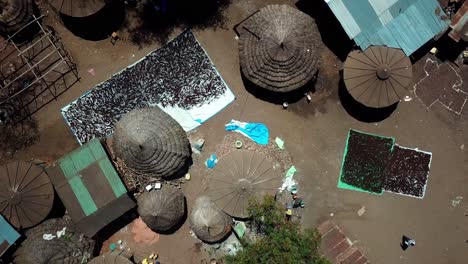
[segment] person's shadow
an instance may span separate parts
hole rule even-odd
[[[409,239],[410,241],[410,238],[404,235],[402,237],[402,243],[401,241],[400,246],[404,252],[407,248],[408,250],[409,245],[406,243]]]

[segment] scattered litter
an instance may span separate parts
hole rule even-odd
[[[240,39],[239,38],[236,34],[235,39],[236,40]]]
[[[464,150],[464,145],[463,143],[460,147],[461,150]]]
[[[187,173],[185,176],[186,181],[187,180],[190,180],[191,178],[191,174]]]
[[[119,245],[122,244],[122,240],[118,240],[117,242]]]
[[[243,142],[239,140],[235,141],[235,146],[237,149],[241,149],[243,145]]]
[[[404,99],[405,102],[408,102],[412,100],[412,98],[408,96],[405,96]]]
[[[237,235],[241,240],[245,234],[246,230],[246,226],[244,222],[240,221],[239,221],[237,222],[236,222],[234,226],[234,230]]]
[[[360,216],[364,215],[364,214],[366,211],[366,207],[364,206],[357,211],[358,216]]]
[[[290,192],[291,192],[295,187],[297,191],[297,183],[293,178],[294,175],[297,170],[296,169],[294,166],[291,166],[289,170],[286,173],[285,177],[283,178],[283,182],[281,187],[279,188],[280,192],[286,190]]]
[[[286,102],[283,103],[283,108],[286,109],[288,108],[288,103]]]
[[[57,237],[59,238],[64,235],[65,235],[66,227],[63,227],[63,229],[59,231],[56,232]]]
[[[153,187],[150,183],[149,185],[148,185],[145,187],[146,191],[151,191]]]
[[[95,76],[96,75],[95,70],[94,68],[91,68],[86,71],[93,76]]]
[[[330,213],[330,216],[333,217],[334,215],[334,213]]]
[[[269,144],[268,143],[269,133],[268,129],[264,124],[260,123],[251,123],[243,122],[235,120],[232,120],[227,124],[225,126],[226,131],[234,131],[240,133],[245,136],[249,138],[258,144],[265,145]]]
[[[212,154],[209,159],[206,160],[205,164],[207,168],[214,168],[216,165],[218,161],[217,158],[218,157],[214,154]]]
[[[109,246],[110,250],[113,251],[116,249],[116,244],[115,243],[111,243]]]
[[[50,234],[43,234],[43,240],[48,240],[49,241],[55,238],[57,236]]]
[[[279,149],[283,150],[284,148],[284,142],[281,138],[277,137],[276,136],[275,141]]]
[[[192,148],[193,149],[194,149],[199,152],[201,152],[205,142],[205,140],[201,138],[199,139],[193,143]]]
[[[451,201],[452,205],[452,207],[456,207],[461,205],[460,204],[463,198],[462,196],[458,196],[453,200]]]
[[[154,189],[161,189],[161,183],[159,182],[157,183],[155,183]]]

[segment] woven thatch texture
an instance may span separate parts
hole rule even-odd
[[[0,33],[5,34],[12,34],[24,26],[32,19],[33,11],[33,0],[0,0]]]
[[[111,1],[97,0],[91,0],[93,1],[87,0],[48,0],[51,6],[57,11],[68,16],[75,17],[84,17],[92,15],[96,13],[100,10],[105,6],[106,2],[110,2]]]
[[[277,92],[288,92],[302,87],[314,77],[318,70],[320,54],[319,49],[321,42],[320,34],[314,21],[311,17],[296,9],[286,5],[269,5],[262,9],[244,22],[240,27],[239,53],[242,72],[246,78],[255,84],[263,88]]]
[[[178,173],[187,163],[191,155],[190,144],[186,134],[182,127],[171,117],[158,108],[145,108],[131,111],[124,116],[116,125],[113,143],[113,149],[117,157],[123,160],[128,167],[138,173],[156,177],[170,177]]]
[[[86,237],[82,234],[78,232],[71,222],[63,219],[50,219],[26,232],[26,239],[22,242],[21,247],[14,253],[15,257],[13,263],[18,264],[77,264],[86,263],[92,256],[95,244],[94,241]],[[65,234],[59,238],[54,238],[51,240],[44,240],[43,235],[48,234],[57,235],[57,231],[61,231],[66,226]]]
[[[211,243],[217,242],[224,238],[231,232],[231,228],[233,221],[231,217],[219,209],[211,199],[205,196],[201,196],[196,200],[191,212],[190,217],[190,221],[191,227],[196,236],[203,241]]]
[[[88,264],[132,264],[133,262],[126,258],[122,256],[110,254],[109,253],[107,254],[101,255],[91,260]]]
[[[162,232],[168,231],[178,225],[185,215],[185,199],[183,193],[178,189],[170,187],[166,187],[162,189],[143,193],[139,196],[137,201],[138,205],[138,212],[148,227],[155,231]]]

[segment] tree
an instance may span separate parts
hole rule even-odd
[[[243,245],[243,250],[238,252],[235,256],[226,256],[225,261],[229,264],[272,264],[276,263],[287,264],[329,264],[330,262],[319,255],[318,250],[320,239],[318,234],[315,230],[309,229],[302,230],[298,224],[285,219],[284,210],[278,205],[273,197],[269,196],[265,196],[263,201],[254,200],[249,203],[249,212],[252,217],[252,225],[263,235],[254,242],[241,241]]]

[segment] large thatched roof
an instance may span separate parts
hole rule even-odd
[[[166,187],[160,190],[156,190],[142,193],[138,198],[138,212],[147,226],[155,231],[162,232],[170,231],[182,221],[185,214],[185,199],[183,193],[178,189],[170,187]]]
[[[108,253],[99,256],[91,260],[88,264],[132,264],[133,262],[128,259],[124,257],[119,255],[115,255]]]
[[[207,194],[216,204],[222,210],[233,217],[244,218],[249,217],[248,210],[248,204],[250,199],[255,198],[260,198],[267,194],[274,196],[281,184],[281,180],[272,162],[268,160],[265,156],[258,152],[243,150],[235,150],[220,158],[216,166],[208,176],[208,184],[209,188]]]
[[[111,1],[99,0],[48,0],[51,6],[57,11],[68,16],[75,17],[84,17],[92,15],[96,13],[100,10],[105,6],[106,2],[110,2]]]
[[[31,0],[0,0],[0,33],[7,34],[12,34],[20,29],[28,23],[32,19],[33,11],[33,6],[34,2]]]
[[[15,257],[13,263],[18,264],[75,264],[86,263],[92,256],[95,243],[94,241],[84,236],[75,228],[71,222],[63,219],[50,219],[26,232],[26,239],[22,242],[20,247],[14,254]],[[56,236],[58,231],[62,231],[65,226],[65,233],[60,238],[56,237],[50,240],[45,240],[44,235],[48,234]]]
[[[20,161],[16,161],[0,166],[0,204],[2,205],[0,209],[1,214],[17,229],[28,228],[38,224],[46,218],[52,207],[54,199],[54,192],[52,184],[48,176],[45,172],[43,168],[31,162]]]
[[[233,221],[231,217],[219,209],[211,199],[206,196],[201,196],[196,200],[191,212],[190,219],[191,227],[196,236],[203,241],[211,243],[217,242],[223,239],[231,232],[232,226]]]
[[[384,46],[371,46],[364,51],[356,50],[351,52],[348,56],[344,64],[343,73],[344,82],[349,93],[355,100],[368,107],[375,108],[383,108],[394,104],[400,101],[408,91],[407,89],[412,80],[412,65],[410,60],[401,49],[391,48]]]
[[[255,84],[263,88],[277,92],[288,92],[300,88],[310,81],[318,71],[320,53],[321,37],[314,20],[306,14],[292,7],[285,5],[270,5],[261,9],[240,25],[239,53],[242,72],[246,78]]]
[[[186,133],[180,125],[171,117],[158,108],[146,108],[134,110],[128,113],[117,123],[113,140],[113,148],[116,156],[124,161],[128,167],[138,173],[158,177],[170,177],[179,172],[187,163],[191,154],[190,144],[187,137]]]

